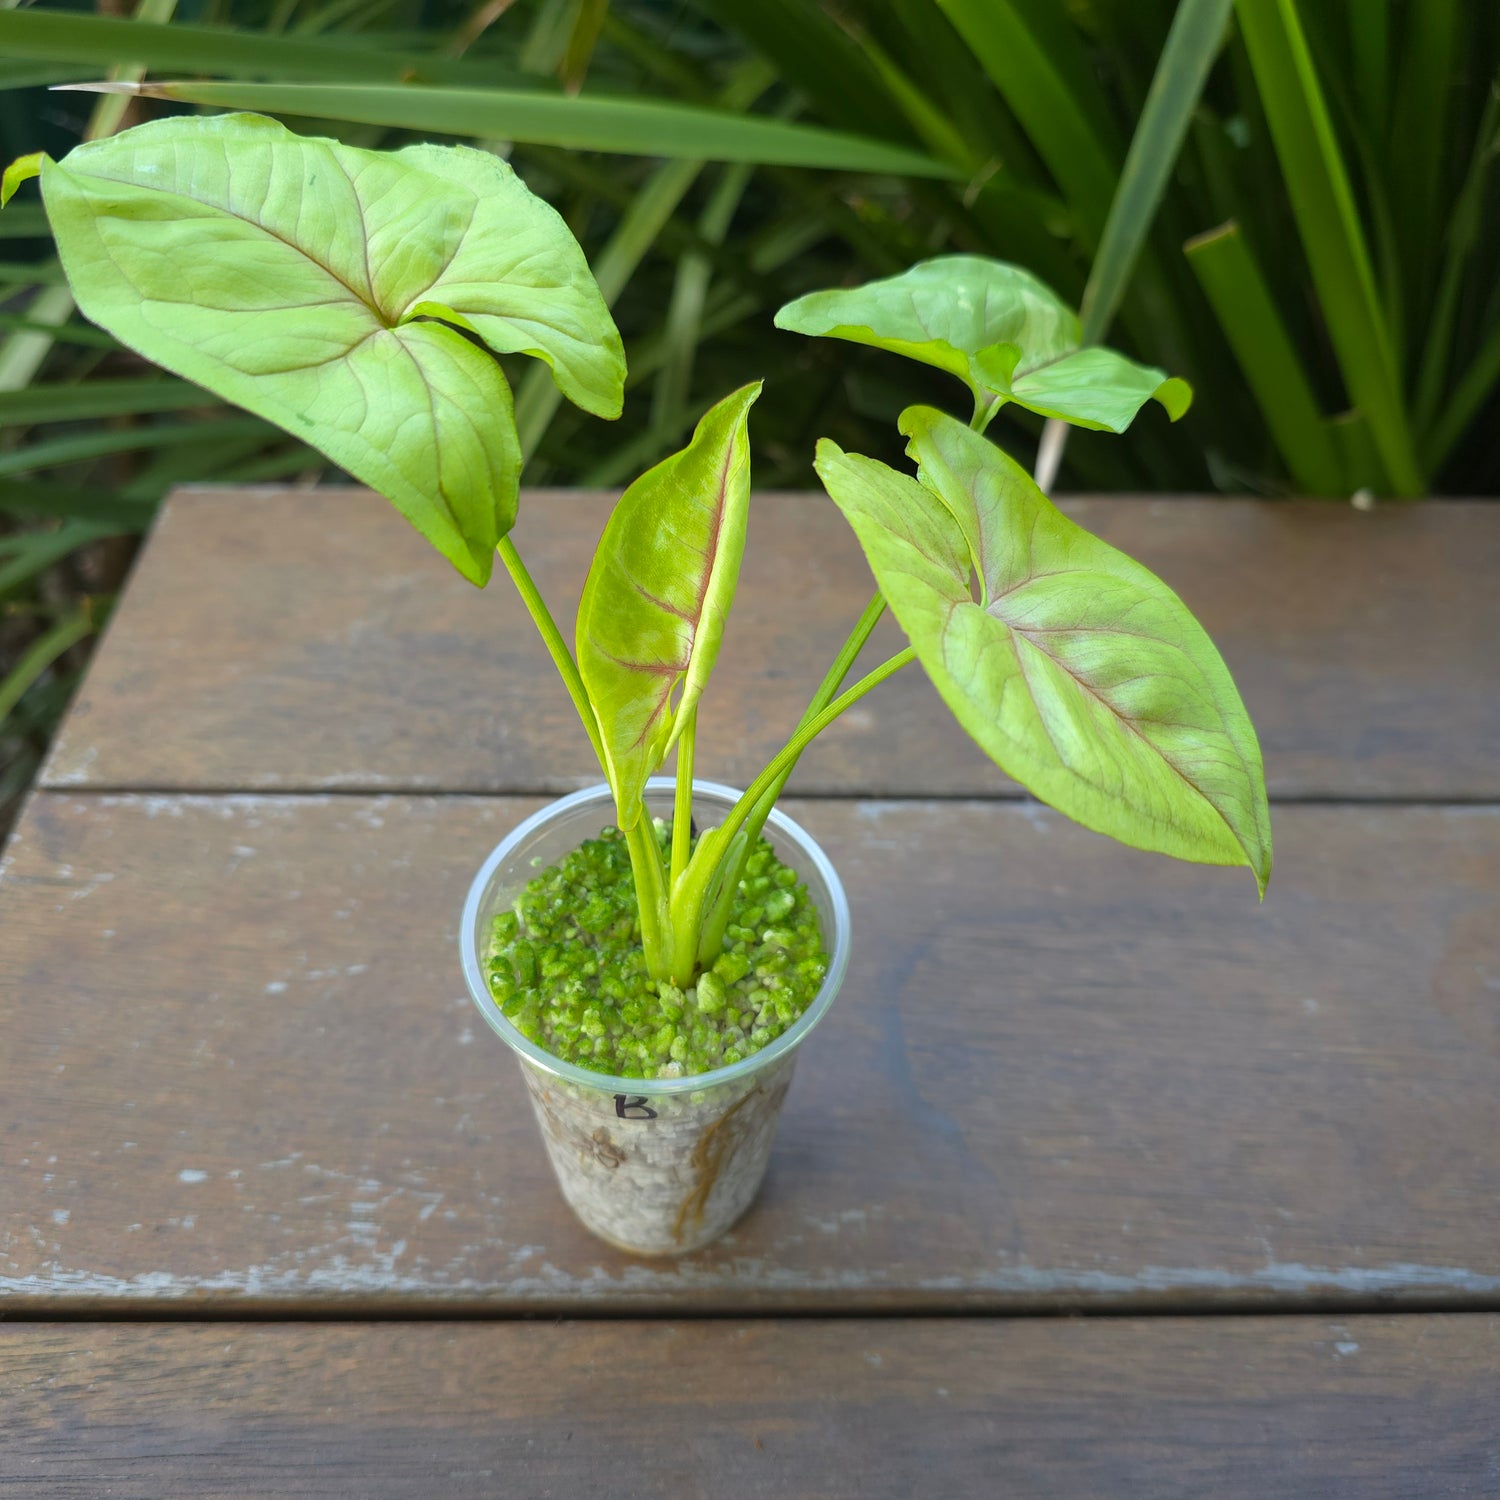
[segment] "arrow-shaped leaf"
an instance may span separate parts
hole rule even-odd
[[[1186,411],[1192,396],[1187,384],[1103,347],[1082,348],[1079,317],[1038,279],[1016,266],[980,257],[957,255],[929,259],[901,274],[854,288],[812,292],[779,310],[776,326],[806,335],[835,337],[884,349],[943,369],[965,381],[980,406],[1006,400],[1083,427],[1123,432],[1147,400],[1156,398],[1174,421]]]
[[[1271,835],[1260,752],[1254,732],[1227,669],[1201,626],[1161,579],[1057,512],[1024,471],[986,439],[939,412],[918,407],[901,416],[921,482],[867,458],[845,454],[825,440],[818,448],[817,472],[859,537],[882,591],[939,691],[960,722],[1001,768],[1048,803],[1084,825],[1131,845],[1206,864],[1249,864],[1263,892],[1271,868]]]
[[[580,602],[576,642],[580,672],[596,712],[621,828],[632,827],[638,815],[645,782],[660,766],[687,717],[700,698],[714,663],[735,591],[744,547],[750,492],[748,411],[762,389],[757,381],[722,400],[702,418],[688,447],[655,466],[627,489],[616,506],[600,540]]]
[[[385,154],[297,136],[267,118],[238,116],[164,119],[76,149],[61,162],[19,163],[6,180],[7,193],[40,165],[44,201],[69,281],[86,316],[153,361],[286,429],[383,494],[473,582],[487,580],[496,543],[514,522],[520,461],[510,391],[489,349],[541,357],[572,401],[602,416],[619,414],[625,372],[621,344],[581,252],[561,219],[495,157],[471,148],[420,146]]]

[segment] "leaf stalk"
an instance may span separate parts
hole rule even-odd
[[[701,933],[708,899],[721,868],[731,853],[739,853],[734,844],[763,799],[789,774],[804,748],[848,708],[916,657],[910,646],[878,666],[798,728],[784,746],[744,792],[720,827],[704,831],[680,884],[672,891],[671,922],[676,933]],[[685,946],[679,949],[671,978],[678,984],[690,983],[698,963],[711,960],[714,955],[696,942],[689,958]]]
[[[573,657],[544,600],[508,534],[497,543],[497,551],[520,595],[568,691],[600,765],[608,779],[608,768],[596,715]]]

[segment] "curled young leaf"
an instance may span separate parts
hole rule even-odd
[[[84,314],[154,362],[285,428],[389,499],[468,579],[487,581],[496,544],[514,522],[520,459],[509,389],[491,352],[524,352],[546,360],[565,394],[597,415],[618,415],[625,371],[620,341],[579,248],[561,219],[496,158],[472,148],[417,146],[386,154],[295,135],[271,120],[251,115],[168,118],[77,148],[60,163],[41,162],[43,197],[65,272]]]
[[[6,168],[0,180],[0,208],[7,206],[14,194],[23,183],[39,175],[46,157],[42,151],[19,157]]]
[[[855,529],[883,593],[944,700],[967,731],[1007,773],[1066,816],[1127,844],[1201,863],[1250,866],[1263,893],[1271,868],[1271,834],[1259,744],[1233,683],[1213,643],[1174,593],[1151,572],[1065,518],[1006,454],[962,424],[929,408],[911,408],[900,418],[921,482],[825,441],[819,445],[817,467],[826,488]]]
[[[1157,399],[1175,422],[1192,401],[1188,384],[1103,347],[1080,348],[1081,326],[1075,313],[1038,279],[1017,266],[976,256],[954,255],[927,260],[898,275],[858,287],[810,293],[779,310],[777,327],[811,336],[829,336],[884,349],[948,371],[966,383],[980,407],[1007,400],[1078,426],[1124,432],[1147,399]]]
[[[652,468],[626,489],[604,529],[580,600],[576,638],[579,670],[596,713],[621,828],[634,826],[646,780],[660,767],[689,711],[697,704],[713,667],[736,588],[744,548],[750,493],[748,411],[762,389],[758,381],[721,400],[701,419],[688,446]]]

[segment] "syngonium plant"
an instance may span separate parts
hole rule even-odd
[[[468,147],[417,145],[386,154],[295,135],[269,119],[242,114],[161,120],[76,149],[60,162],[26,156],[6,171],[0,202],[38,174],[62,264],[82,312],[143,356],[290,431],[386,498],[472,583],[485,584],[497,550],[540,631],[608,779],[631,854],[645,958],[653,978],[687,986],[717,956],[745,860],[804,748],[849,706],[914,658],[922,663],[953,715],[1005,772],[1066,816],[1129,845],[1203,863],[1250,866],[1262,894],[1271,868],[1271,836],[1259,745],[1228,671],[1201,626],[1164,582],[1063,515],[984,431],[1006,402],[1084,426],[1122,432],[1151,397],[1175,420],[1191,398],[1186,385],[1104,348],[1082,346],[1077,316],[1024,270],[975,257],[940,257],[883,282],[807,295],[780,311],[779,327],[869,344],[938,366],[966,382],[974,401],[970,423],[919,405],[899,417],[916,475],[820,441],[816,472],[857,535],[879,586],[792,734],[719,825],[690,838],[696,722],[736,589],[751,493],[748,418],[761,386],[752,382],[709,409],[686,447],[634,481],[612,511],[585,582],[571,652],[511,541],[521,464],[510,393],[496,354],[541,358],[568,399],[602,418],[621,413],[625,368],[621,341],[580,249],[561,219],[492,154]],[[846,689],[845,677],[887,606],[911,644]],[[647,781],[675,750],[676,795],[670,847],[664,850],[643,801]]]

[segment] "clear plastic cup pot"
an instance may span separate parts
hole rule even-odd
[[[796,870],[817,908],[828,958],[827,977],[805,1013],[777,1039],[737,1064],[682,1078],[641,1080],[606,1076],[560,1060],[524,1036],[504,1015],[488,989],[486,966],[494,916],[509,908],[538,869],[555,863],[615,819],[610,789],[600,786],[562,798],[525,820],[489,855],[469,890],[459,936],[469,993],[487,1023],[519,1059],[543,1139],[564,1197],[587,1228],[618,1248],[644,1255],[680,1254],[706,1245],[727,1231],[747,1210],[760,1186],[799,1047],[833,1003],[847,967],[850,943],[849,908],[832,864],[808,834],[777,809],[763,829],[778,858]],[[701,829],[720,823],[739,795],[727,786],[694,781],[694,818]],[[645,793],[648,814],[671,818],[674,783],[654,777]]]

